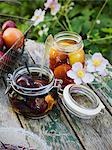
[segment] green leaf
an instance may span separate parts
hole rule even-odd
[[[70,17],[68,18],[73,18],[74,17],[78,14],[80,13],[80,6],[79,5],[75,5],[71,11],[70,11],[68,15]]]
[[[112,31],[112,28],[111,27],[109,28],[101,28],[101,32],[102,31],[106,33],[110,33],[111,35]]]
[[[71,23],[73,31],[79,33],[81,32],[82,26],[84,22],[84,18],[81,16],[79,17],[77,17],[71,20]]]

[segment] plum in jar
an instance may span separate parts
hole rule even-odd
[[[51,48],[50,49],[50,67],[53,72],[54,72],[55,78],[64,80],[63,81],[63,87],[64,87],[68,84],[73,83],[73,80],[68,77],[67,76],[67,71],[71,69],[72,65],[77,62],[81,62],[83,65],[85,61],[85,54],[83,48],[83,44],[82,39],[80,35],[76,33],[66,32],[60,32],[54,36],[54,41]]]
[[[8,92],[9,99],[14,110],[16,112],[25,116],[25,117],[32,118],[34,119],[43,117],[50,111],[51,111],[56,103],[58,96],[58,92],[57,94],[58,87],[54,86],[55,80],[54,81],[54,76],[51,70],[45,67],[44,68],[41,78],[39,75],[40,69],[41,69],[40,66],[36,67],[31,66],[29,67],[31,74],[29,75],[26,68],[25,67],[21,67],[16,70],[13,74],[11,78],[11,87],[9,91]]]

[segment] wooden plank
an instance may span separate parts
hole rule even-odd
[[[0,126],[13,127],[21,127],[16,115],[13,111],[10,105],[10,101],[9,103],[7,95],[5,95],[5,87],[2,79],[0,79]]]
[[[55,107],[54,109],[49,115],[42,119],[35,120],[27,119],[20,115],[19,117],[21,121],[22,125],[25,129],[30,130],[39,135],[42,139],[46,140],[47,144],[50,146],[52,150],[81,150],[83,149],[79,141],[75,135],[73,131],[70,127],[66,119],[63,114],[59,108],[60,107]]]
[[[42,119],[35,120],[27,119],[20,115],[19,114],[19,118],[23,127],[26,129],[30,130],[36,133],[42,137],[43,139],[47,141],[48,145],[52,146],[51,147],[51,149],[56,150],[60,149],[61,150],[74,150],[72,149],[78,150],[82,150],[83,148],[84,147],[80,145],[80,141],[78,140],[70,126],[67,121],[65,117],[58,106],[49,114],[49,115]],[[29,40],[26,44],[26,49],[29,53],[32,59],[33,57],[36,63],[41,63],[41,61],[40,57],[42,57],[42,51],[43,45],[37,44],[36,45],[34,41]],[[32,61],[31,58],[29,61],[31,65]],[[34,51],[30,51],[32,50],[32,45]],[[38,56],[39,54],[39,58]]]
[[[90,84],[90,86],[97,94],[100,98],[101,100],[107,108],[111,115],[112,113],[112,77],[108,77],[108,78],[105,79],[107,80],[101,79],[101,81],[99,84],[97,81],[97,84]]]
[[[100,116],[95,117],[95,119],[87,120],[80,119],[68,113],[68,112],[61,103],[59,105],[63,112],[70,125],[74,132],[75,133],[76,133],[83,145],[86,150],[108,150],[112,149],[112,118],[108,112],[107,110],[105,110],[103,115],[98,115]],[[110,98],[111,97],[107,97],[106,100],[104,96],[103,99],[102,98],[102,92],[104,95],[104,91],[102,90],[96,89],[96,93],[98,93],[99,97],[101,97],[102,100],[105,105],[108,109],[110,113],[111,111],[111,106],[109,102],[110,102],[108,98]],[[38,59],[36,59],[40,56],[35,57],[37,56],[35,56],[34,59],[38,64]],[[29,52],[33,58],[33,56],[32,51],[30,51],[31,47],[29,48]],[[107,94],[105,91],[105,95],[107,96]],[[39,49],[38,48],[38,44],[37,47],[38,51]],[[38,56],[38,52],[37,53]],[[96,88],[95,86],[94,88]]]
[[[70,114],[64,107],[60,101],[60,107],[65,114],[67,119],[71,125],[73,129],[76,133],[80,140],[83,144],[86,150],[111,150],[112,148],[112,118],[111,116],[105,108],[104,114],[101,114],[96,117],[93,119],[86,120],[77,118],[76,116]]]

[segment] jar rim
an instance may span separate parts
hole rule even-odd
[[[11,81],[12,85],[12,86],[16,86],[18,90],[19,89],[20,89],[28,91],[33,91],[45,89],[45,88],[50,87],[53,85],[54,81],[54,75],[51,69],[50,69],[45,66],[44,65],[44,69],[43,70],[47,72],[50,77],[51,75],[51,80],[49,77],[50,80],[48,84],[40,87],[38,88],[29,88],[23,87],[19,85],[16,83],[17,75],[19,75],[19,76],[23,74],[18,74],[20,70],[21,71],[25,71],[23,70],[27,71],[26,67],[24,66],[17,68],[13,73],[12,77],[11,78],[12,83]],[[38,68],[39,70],[40,68],[41,70],[40,65],[36,65],[38,64],[34,65],[30,65],[29,68],[30,70],[30,68],[35,69],[33,68],[37,69]],[[36,72],[38,72],[37,70]]]
[[[82,38],[78,33],[69,31],[64,31],[60,32],[55,35],[54,36],[55,43],[54,46],[55,47],[60,51],[71,52],[75,50],[83,48],[84,45],[83,44]],[[63,41],[61,40],[71,40],[77,42],[77,43],[70,45],[66,45],[66,46],[59,43],[59,41]]]
[[[104,106],[97,95],[89,88],[83,85],[79,85],[71,84],[67,85],[64,89],[63,94],[63,102],[64,106],[69,110],[67,111],[73,112],[71,113],[76,114],[76,117],[78,113],[79,117],[83,118],[87,118],[93,116],[94,116],[101,112],[101,110],[105,108]],[[77,105],[77,103],[74,103],[69,94],[69,89],[72,87],[78,87],[80,89],[84,89],[84,91],[87,91],[91,93],[91,95],[93,95],[96,100],[98,105],[94,108],[92,109],[88,109],[84,107],[81,107],[81,105]]]
[[[73,85],[69,88],[68,93],[70,97],[73,102],[74,103],[80,107],[84,109],[92,110],[93,109],[97,108],[99,106],[99,102],[96,97],[96,96],[90,89],[86,88],[83,86],[75,86]],[[81,94],[87,97],[88,99],[88,101],[92,102],[93,107],[92,107],[88,108],[90,107],[85,107],[77,102],[72,96],[72,94],[71,96],[72,92],[76,92],[76,90],[78,94]]]

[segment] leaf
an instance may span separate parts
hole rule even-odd
[[[88,20],[90,16],[94,13],[95,10],[93,9],[90,10],[89,6],[85,7],[84,7],[81,12],[85,19],[86,18]]]
[[[82,32],[84,33],[88,33],[88,31],[89,31],[91,26],[91,22],[89,20],[85,20],[84,24],[83,22]]]
[[[80,6],[79,5],[75,5],[73,9],[71,10],[70,11],[68,15],[70,19],[71,18],[72,18],[79,14],[80,14]]]
[[[109,28],[101,28],[101,32],[102,31],[106,33],[112,33],[112,28],[111,27]]]
[[[90,45],[91,44],[90,41],[86,40],[83,40],[84,44],[85,47]]]
[[[81,16],[79,17],[77,17],[71,20],[71,23],[73,31],[76,31],[74,32],[80,33],[82,28],[82,26],[84,22],[84,18]]]

